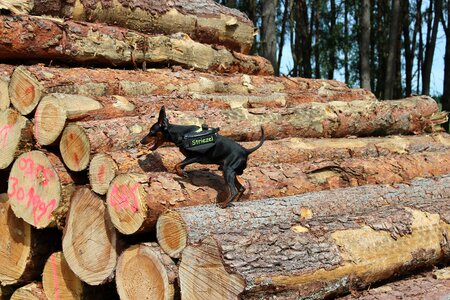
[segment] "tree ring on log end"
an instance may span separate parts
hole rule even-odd
[[[3,285],[7,285],[16,284],[22,277],[32,251],[31,244],[31,226],[22,220],[16,217],[10,207],[10,203],[6,199],[5,195],[0,195],[0,279],[0,283]]]
[[[67,217],[65,230],[62,245],[64,256],[71,270],[82,280],[90,285],[98,285],[107,282],[113,275],[117,260],[117,237],[116,232],[105,209],[103,201],[89,189],[85,188],[80,188],[73,194],[70,209]]]
[[[60,151],[64,162],[69,169],[73,171],[81,171],[86,169],[89,163],[90,153],[90,142],[83,128],[79,126],[74,124],[70,124],[65,128],[61,137],[60,146]]]
[[[139,245],[134,245],[130,247],[122,253],[118,261],[116,273],[116,281],[117,289],[120,299],[126,300],[137,299],[142,299],[142,297],[151,294],[151,299],[168,300],[173,299],[174,290],[173,286],[169,281],[169,275],[160,257],[150,245],[144,244]]]
[[[36,150],[35,151],[27,152],[19,156],[13,164],[8,181],[8,196],[10,200],[12,209],[17,217],[22,218],[28,223],[38,228],[45,228],[53,222],[52,214],[59,206],[61,199],[61,187],[60,180],[50,161],[44,153]]]
[[[132,175],[128,174],[120,174],[112,181],[107,193],[107,198],[106,200],[108,212],[115,227],[123,234],[132,234],[138,231],[143,224],[146,217],[148,208],[145,201],[146,201],[145,192],[141,184],[134,179]]]
[[[157,238],[158,242],[165,253],[174,258],[179,258],[180,254],[187,244],[187,233],[184,222],[178,213],[171,211],[167,211],[160,216],[157,221]]]
[[[60,135],[64,128],[66,119],[66,110],[57,103],[50,98],[44,97],[38,106],[35,113],[34,126],[34,135],[39,144],[44,145],[49,145],[55,142]]]
[[[115,178],[118,167],[114,160],[108,154],[99,153],[94,156],[91,161],[89,167],[89,180],[93,191],[101,195],[107,194],[111,181]]]
[[[14,106],[22,115],[26,115],[32,112],[37,105],[41,98],[42,94],[43,87],[42,86],[35,76],[24,67],[19,65],[14,71],[11,77],[9,88],[9,93],[10,101]]]

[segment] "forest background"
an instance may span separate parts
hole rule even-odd
[[[215,0],[223,5],[241,10],[247,14],[257,28],[252,54],[258,54],[267,58],[272,62],[277,75],[297,76],[311,78],[334,79],[343,81],[352,87],[362,87],[370,90],[380,99],[397,99],[416,94],[432,95],[446,111],[450,111],[450,32],[449,19],[450,9],[448,0],[276,0]],[[444,126],[448,129],[448,123]]]

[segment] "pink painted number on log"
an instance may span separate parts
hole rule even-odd
[[[6,141],[9,133],[12,127],[11,125],[7,124],[0,129],[0,138],[1,142],[0,144],[0,148],[4,148],[6,145]]]
[[[110,201],[110,205],[117,211],[124,210],[122,209],[129,208],[135,214],[139,208],[136,193],[137,190],[140,185],[141,184],[137,183],[132,187],[130,189],[129,185],[125,184],[121,185],[114,184],[111,189]]]

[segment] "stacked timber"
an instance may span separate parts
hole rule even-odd
[[[253,40],[253,26],[244,14],[211,1],[156,1],[123,2],[40,0],[0,0],[0,22],[0,57],[9,64],[0,64],[0,273],[0,298],[25,299],[189,299],[318,299],[353,292],[349,297],[377,295],[357,291],[389,279],[392,293],[400,293],[415,283],[425,290],[432,284],[445,285],[449,278],[395,280],[397,276],[420,271],[435,264],[448,265],[450,251],[446,238],[450,233],[450,136],[439,129],[448,116],[430,96],[414,96],[398,100],[378,101],[372,93],[331,80],[276,77],[268,60],[248,54]],[[175,175],[175,165],[185,157],[170,143],[152,152],[138,143],[156,121],[160,107],[165,105],[170,123],[220,127],[220,133],[251,149],[261,138],[260,126],[264,127],[266,140],[262,148],[251,155],[241,181],[246,189],[238,204],[224,209],[215,205],[229,195],[221,173],[215,165],[189,165],[186,178]],[[439,296],[444,290],[432,290]]]

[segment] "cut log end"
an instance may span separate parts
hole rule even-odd
[[[0,199],[0,281],[1,285],[9,285],[19,283],[24,274],[32,249],[31,248],[31,226],[21,219],[16,218],[12,210],[5,194],[1,194]]]
[[[88,167],[90,155],[90,143],[88,138],[83,128],[73,124],[69,124],[64,130],[61,137],[60,146],[60,151],[64,162],[69,169],[73,171],[80,171],[84,170]]]
[[[89,180],[93,191],[101,195],[106,194],[111,182],[117,174],[118,167],[114,160],[109,155],[100,153],[94,156],[91,161],[89,167]]]
[[[0,111],[5,110],[10,106],[10,101],[8,89],[9,81],[8,81],[4,79],[0,78]]]
[[[16,111],[12,109],[8,109],[0,113],[0,153],[1,151],[0,160],[0,169],[6,169],[18,155],[26,151],[31,149],[32,143],[32,134],[30,129],[31,127],[30,122]]]
[[[146,218],[148,208],[145,202],[146,199],[144,190],[139,182],[134,179],[132,175],[128,174],[120,174],[112,181],[108,191],[106,200],[108,212],[115,227],[123,234],[133,234],[140,230],[143,225]]]
[[[51,163],[45,154],[39,151],[32,151],[23,154],[17,158],[12,167],[8,182],[8,196],[10,200],[12,209],[17,217],[22,218],[28,223],[38,228],[43,228],[52,224],[53,220],[52,215],[56,208],[58,208],[61,201],[61,186],[59,178]]]
[[[63,248],[64,256],[71,270],[83,281],[91,285],[98,285],[108,281],[112,278],[117,259],[117,242],[116,233],[111,223],[107,214],[102,200],[87,188],[81,188],[74,193],[66,222],[66,226],[63,241]]]
[[[125,300],[132,299],[145,299],[151,290],[152,299],[168,300],[173,299],[175,290],[174,285],[176,274],[176,268],[174,262],[169,258],[161,253],[157,245],[146,243],[145,244],[135,245],[124,251],[118,261],[116,273],[116,286],[121,299]]]
[[[19,66],[13,72],[9,86],[9,93],[10,101],[14,106],[21,114],[26,115],[32,112],[37,105],[41,98],[43,88],[37,78],[23,66]]]
[[[38,106],[35,113],[34,126],[34,135],[39,144],[44,145],[49,145],[55,142],[60,135],[64,128],[66,119],[66,111],[55,101],[52,98],[44,97]]]
[[[72,271],[66,261],[62,252],[56,252],[49,257],[45,265],[42,276],[42,282],[44,291],[49,300],[68,299],[82,299],[83,293],[83,283]]]
[[[48,300],[48,299],[45,294],[42,285],[42,283],[38,282],[33,282],[19,288],[15,291],[11,297],[11,300]]]
[[[159,217],[156,225],[157,231],[157,238],[160,245],[163,250],[171,257],[175,258],[179,258],[181,253],[186,246],[187,242],[187,233],[184,222],[177,212],[167,211]]]

